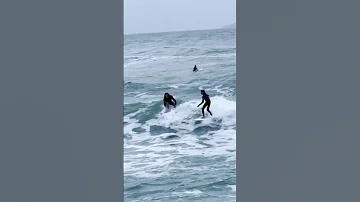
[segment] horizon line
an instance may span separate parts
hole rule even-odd
[[[228,28],[225,27],[221,28],[214,28],[202,29],[186,30],[179,30],[169,31],[165,31],[155,32],[157,31],[151,32],[146,32],[130,33],[124,33],[124,36],[135,35],[153,34],[161,34],[165,33],[180,32],[186,32],[201,31],[214,30],[231,29],[237,29],[235,28]],[[237,23],[232,23],[235,24]]]

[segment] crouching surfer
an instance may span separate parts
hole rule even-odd
[[[172,107],[176,108],[176,103],[177,103],[174,97],[168,93],[165,93],[164,96],[163,101],[164,107],[165,107],[167,112],[170,111],[170,106],[174,106]]]

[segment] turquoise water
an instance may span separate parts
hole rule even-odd
[[[125,201],[129,202],[164,201],[162,202],[191,201],[223,202],[235,201],[236,189],[236,168],[235,164],[236,152],[236,40],[236,34],[235,29],[213,30],[165,33],[130,35],[125,35],[125,81],[124,130],[125,134],[124,145],[124,161]],[[214,117],[201,122],[195,122],[194,119],[201,116],[201,108],[196,106],[202,101],[199,89],[205,89],[212,101],[211,108]],[[177,99],[178,103],[177,109],[168,113],[162,113],[164,109],[162,99],[165,92],[169,93]],[[191,72],[195,64],[201,70],[197,72]]]

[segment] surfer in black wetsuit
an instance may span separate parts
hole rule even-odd
[[[205,90],[201,90],[202,98],[202,102],[196,107],[199,107],[205,100],[205,103],[202,108],[202,113],[203,117],[201,118],[205,118],[204,111],[204,110],[207,106],[207,110],[210,114],[212,117],[212,114],[210,110],[209,110],[211,103],[211,101],[208,94],[206,94]]]
[[[198,70],[196,64],[193,69],[193,72],[197,72]]]
[[[164,96],[163,100],[164,104],[164,107],[169,108],[171,104],[173,106],[174,106],[175,109],[176,107],[176,102],[175,98],[171,95],[167,93],[165,93]]]

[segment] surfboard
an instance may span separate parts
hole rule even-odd
[[[206,116],[205,118],[200,117],[193,120],[197,121],[201,121],[206,120]]]

